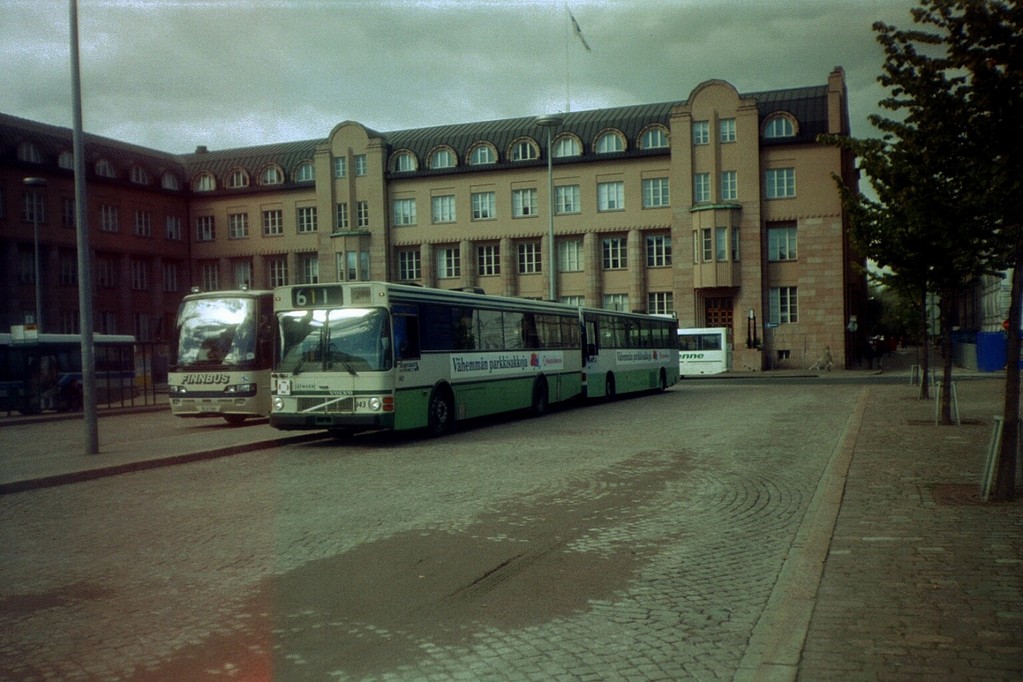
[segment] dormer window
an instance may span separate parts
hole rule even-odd
[[[205,171],[199,174],[193,179],[192,184],[193,190],[197,192],[205,192],[214,191],[216,188],[216,180],[212,173]]]
[[[488,165],[496,163],[497,157],[495,148],[488,143],[480,143],[471,148],[469,156],[469,163],[474,166],[479,165]]]
[[[136,184],[147,185],[150,181],[148,172],[142,167],[134,164],[130,169],[130,178],[132,182]]]
[[[107,159],[99,159],[95,165],[95,174],[101,177],[112,178],[116,176],[113,166]]]
[[[796,133],[796,127],[792,118],[785,114],[777,114],[771,118],[764,124],[763,131],[763,138],[768,139],[794,137]]]
[[[582,153],[582,145],[579,139],[573,135],[569,134],[564,134],[555,139],[553,143],[553,150],[552,152],[553,158],[563,158],[580,156]]]
[[[595,151],[599,154],[624,152],[625,148],[624,136],[617,131],[606,131],[598,136],[594,145]]]
[[[667,132],[660,126],[656,126],[648,129],[643,132],[640,139],[640,149],[660,149],[669,147],[669,142]]]
[[[244,188],[249,186],[249,175],[244,169],[238,168],[231,171],[228,176],[228,180],[227,184],[229,188],[235,189]]]
[[[509,150],[508,157],[513,161],[524,161],[539,159],[539,148],[536,142],[531,139],[525,138],[513,142]]]
[[[436,169],[451,168],[456,165],[456,160],[455,153],[449,148],[441,148],[434,151],[430,157],[430,169]]]
[[[17,156],[20,161],[37,164],[42,163],[42,156],[38,147],[34,144],[30,142],[23,142],[18,145]]]
[[[68,150],[62,150],[58,157],[58,167],[69,170],[74,170],[74,156],[72,151]]]
[[[295,172],[295,182],[311,182],[315,180],[315,167],[311,161],[305,161],[300,163]]]
[[[161,188],[169,190],[180,190],[180,184],[177,176],[170,172],[166,172],[162,175],[161,182]]]
[[[392,172],[412,172],[418,169],[415,155],[411,152],[407,151],[398,151],[392,159],[391,166]]]
[[[276,166],[269,166],[264,169],[260,175],[260,185],[275,185],[282,184],[283,180],[283,174],[280,168]]]

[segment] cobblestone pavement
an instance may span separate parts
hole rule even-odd
[[[0,497],[0,679],[548,680],[801,679],[1017,679],[1023,671],[1020,645],[1023,604],[1020,506],[971,504],[965,490],[976,486],[1001,384],[988,380],[963,382],[958,391],[967,423],[960,427],[933,426],[933,403],[916,401],[913,386],[812,381],[685,382],[665,394],[559,412],[538,420],[496,421],[438,440],[385,437],[290,445],[255,453]]]
[[[893,386],[873,387],[858,438],[799,670],[799,679],[892,680],[1023,680],[1023,504],[979,503],[979,489],[992,431],[992,415],[1002,415],[1003,381],[992,379],[957,382],[962,426],[934,425],[934,402],[918,401],[915,389]]]

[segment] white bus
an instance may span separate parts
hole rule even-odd
[[[667,321],[649,316],[590,311],[563,304],[378,282],[344,284],[300,285],[275,289],[275,306],[280,332],[280,351],[272,378],[274,396],[270,424],[279,429],[325,429],[339,435],[359,430],[425,428],[437,436],[451,430],[459,420],[518,410],[542,415],[550,404],[583,397],[588,365],[600,376],[598,396],[608,394],[605,377],[612,377],[610,394],[667,387],[677,378],[677,355],[664,350],[663,369],[651,367],[655,355],[653,321],[663,325]],[[583,319],[590,325],[593,342],[584,345],[582,338]],[[664,345],[673,349],[674,325]],[[605,328],[615,336],[600,337]]]
[[[726,327],[716,327],[712,328],[687,328],[678,330],[679,346],[679,372],[681,376],[704,375],[729,372],[732,368],[732,340],[731,329]]]
[[[253,417],[268,417],[270,410],[270,377],[277,331],[273,315],[273,296],[271,291],[237,290],[187,294],[179,308],[172,345],[168,386],[172,413],[180,417],[199,418],[211,417],[222,418],[233,426]]]

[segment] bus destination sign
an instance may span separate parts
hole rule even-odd
[[[319,286],[296,287],[292,289],[292,304],[296,307],[308,307],[339,306],[344,304],[343,285],[321,285]]]

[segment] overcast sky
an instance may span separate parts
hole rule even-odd
[[[88,132],[172,153],[192,152],[198,144],[216,149],[326,137],[336,124],[350,119],[382,132],[412,128],[616,106],[684,100],[703,81],[722,78],[744,92],[824,84],[835,65],[845,68],[854,136],[875,136],[867,120],[885,93],[876,83],[884,58],[870,25],[878,19],[908,29],[916,0],[282,0],[280,0],[78,0],[84,127]],[[72,126],[68,0],[0,0],[0,112],[66,127]],[[570,27],[569,10],[576,19],[589,50]]]

